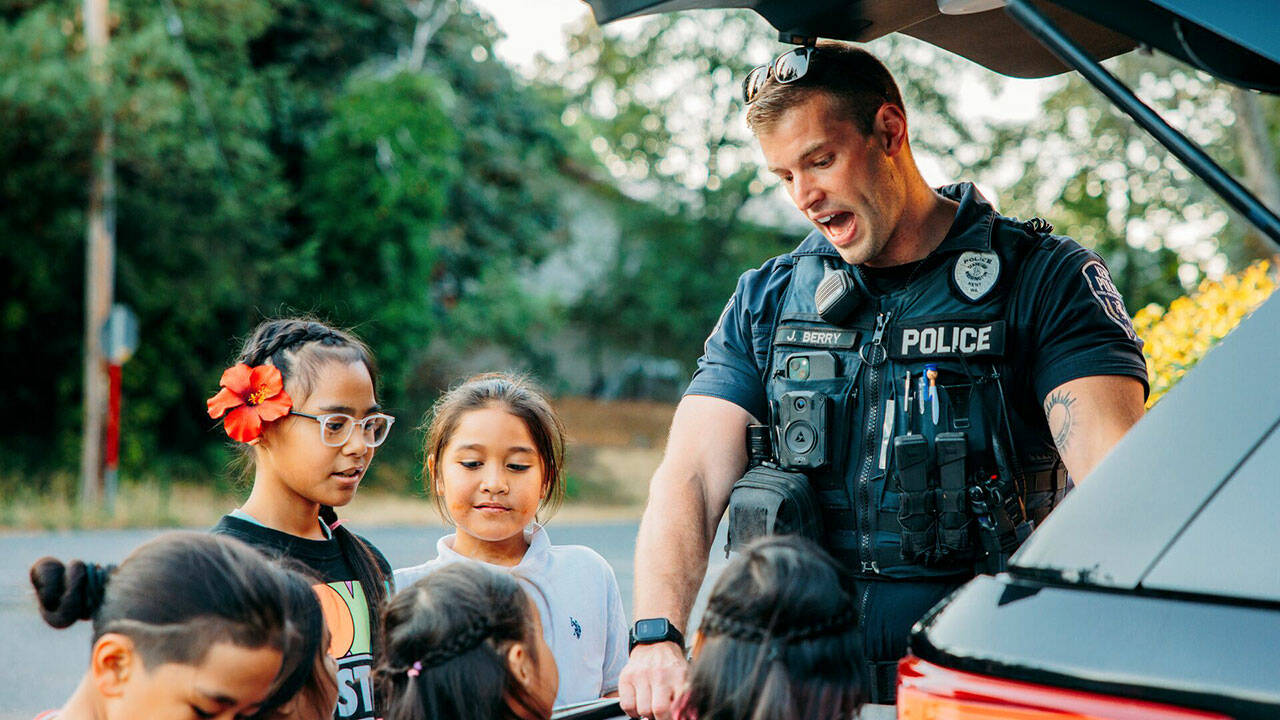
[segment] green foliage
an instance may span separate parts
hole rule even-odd
[[[0,260],[14,271],[0,314],[7,342],[0,349],[11,403],[23,409],[0,422],[5,479],[32,473],[37,490],[57,470],[75,468],[79,439],[85,213],[94,142],[105,119],[113,129],[116,188],[116,296],[140,317],[142,344],[124,371],[123,473],[206,477],[227,465],[226,441],[202,408],[239,341],[261,317],[304,312],[353,328],[370,342],[384,369],[383,402],[407,419],[385,451],[403,469],[417,454],[413,422],[436,388],[419,380],[427,350],[438,339],[461,349],[483,337],[526,347],[527,326],[554,325],[552,304],[519,302],[528,293],[516,278],[564,239],[557,170],[568,156],[557,114],[492,56],[492,22],[453,3],[447,21],[429,45],[421,68],[403,60],[417,21],[400,2],[329,3],[318,0],[163,0],[155,4],[113,5],[105,87],[91,82],[77,2],[62,0],[32,6],[10,2],[0,14],[0,206]]]
[[[764,21],[747,12],[667,14],[615,31],[584,27],[569,39],[569,59],[528,82],[494,58],[495,25],[460,0],[329,2],[322,0],[167,0],[138,4],[114,3],[105,85],[93,81],[77,1],[0,2],[0,262],[10,269],[9,290],[0,302],[1,354],[11,411],[0,423],[0,492],[27,474],[35,491],[76,468],[80,424],[85,218],[94,144],[105,122],[112,130],[116,177],[116,296],[141,317],[142,345],[125,370],[125,475],[206,477],[223,469],[231,452],[202,405],[241,338],[263,317],[307,312],[356,330],[372,347],[384,370],[383,402],[403,419],[375,465],[376,482],[412,488],[419,450],[414,425],[441,386],[455,380],[458,357],[503,357],[556,386],[556,338],[575,337],[589,353],[670,357],[690,367],[741,271],[797,244],[796,213],[760,164],[757,146],[744,124],[740,78],[784,48]],[[1116,115],[1079,78],[1063,82],[1031,123],[975,122],[957,112],[968,89],[1002,90],[1002,82],[924,43],[887,37],[872,45],[898,78],[908,107],[914,151],[954,178],[978,177],[1000,188],[999,205],[1009,215],[1042,215],[1105,256],[1131,307],[1167,302],[1204,273],[1239,267],[1266,251],[1247,228],[1127,119]],[[1164,59],[1127,55],[1112,66],[1235,172],[1243,167],[1227,90]],[[583,242],[600,244],[599,267],[583,268],[580,295],[556,294],[539,273],[544,261]],[[1280,104],[1266,100],[1264,136],[1280,142]]]
[[[302,295],[317,300],[311,309],[342,325],[354,326],[377,353],[391,392],[397,396],[402,388],[414,345],[400,338],[428,338],[439,329],[438,315],[425,311],[432,305],[431,282],[439,254],[432,239],[445,214],[447,200],[458,175],[458,140],[442,104],[438,83],[426,75],[401,71],[387,77],[354,76],[336,101],[331,116],[308,159],[301,191],[302,210],[312,229],[300,252],[308,260]]]
[[[1093,87],[1074,74],[1061,88],[1046,99],[1044,112],[1028,126],[1001,128],[998,147],[1017,178],[1001,195],[1002,205],[1010,214],[1042,215],[1057,225],[1057,231],[1075,237],[1104,256],[1131,312],[1154,302],[1165,306],[1209,273],[1238,269],[1269,253],[1244,220],[1230,212],[1214,193],[1127,116],[1107,104]],[[1243,175],[1228,88],[1162,55],[1129,54],[1110,62],[1112,71],[1161,113],[1239,177]],[[1280,127],[1280,104],[1268,103],[1271,127]]]
[[[590,152],[635,199],[620,198],[615,220],[621,225],[618,245],[604,277],[575,304],[570,316],[599,340],[630,352],[677,359],[690,368],[741,271],[793,246],[798,238],[747,220],[747,205],[766,190],[755,159],[756,145],[745,126],[739,84],[754,55],[763,57],[772,46],[766,24],[750,12],[677,14],[653,17],[633,33],[603,33],[592,24],[569,38],[569,63],[546,71],[550,82],[545,91],[567,106],[562,116],[579,134],[579,152]]]
[[[6,269],[7,287],[0,304],[1,366],[10,379],[6,384],[6,403],[15,410],[0,421],[0,448],[15,476],[45,461],[73,463],[79,394],[75,374],[81,347],[76,332],[82,317],[77,289],[83,284],[84,211],[96,121],[102,115],[101,98],[91,92],[88,71],[68,10],[73,4],[48,2],[0,24],[0,168],[0,262]],[[50,332],[64,327],[69,332]]]

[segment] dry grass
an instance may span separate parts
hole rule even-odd
[[[128,484],[121,488],[113,513],[97,510],[87,511],[62,495],[7,498],[0,502],[0,531],[162,527],[200,528],[213,526],[222,515],[242,502],[244,495],[218,492],[206,487],[189,484],[160,485],[156,484]],[[431,499],[403,495],[372,489],[360,493],[351,505],[340,510],[340,515],[362,526],[411,525],[439,526],[444,523]],[[633,499],[605,502],[595,498],[566,503],[557,515],[557,522],[593,522],[639,518],[641,504]]]
[[[570,444],[591,447],[627,447],[664,449],[675,405],[661,402],[631,400],[603,401],[579,397],[562,397],[555,401],[555,407],[566,426]]]
[[[200,527],[213,525],[226,509],[235,506],[240,501],[232,495],[220,494],[202,486],[187,484],[127,483],[121,487],[112,512],[101,509],[85,509],[66,492],[57,492],[46,495],[26,494],[5,498],[0,504],[0,528],[15,530],[43,530],[83,528],[169,527],[173,526]]]

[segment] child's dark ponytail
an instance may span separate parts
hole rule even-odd
[[[76,561],[65,563],[53,558],[41,558],[30,568],[30,577],[43,619],[54,628],[65,628],[80,620],[92,620],[94,643],[107,632],[130,636],[148,668],[167,662],[197,664],[213,644],[226,641],[245,648],[271,647],[283,653],[282,663],[292,667],[298,644],[290,641],[290,617],[285,574],[258,552],[234,539],[198,533],[168,533],[140,546],[115,569]]]
[[[476,563],[455,563],[434,572],[407,588],[401,588],[385,609],[386,650],[374,674],[385,704],[385,720],[428,720],[439,717],[454,720],[529,720],[551,716],[550,702],[544,707],[513,673],[505,654],[512,643],[523,643],[533,655],[534,663],[554,662],[554,658],[536,656],[537,612],[513,575]]]
[[[67,565],[52,557],[46,557],[37,561],[30,569],[30,580],[35,589],[42,618],[52,627],[60,629],[68,627],[80,620],[91,620],[104,601],[106,584],[114,566],[105,567],[76,560]]]
[[[706,720],[759,720],[763,718],[805,718],[809,720],[839,720],[856,716],[866,697],[861,645],[858,637],[856,607],[851,576],[818,545],[797,536],[771,536],[750,543],[724,569],[712,589],[700,626],[702,642],[690,670],[688,688],[674,712],[676,718]]]
[[[381,656],[382,632],[382,614],[380,610],[387,599],[387,584],[389,579],[386,572],[369,546],[359,537],[341,524],[332,506],[321,506],[319,517],[330,529],[334,538],[338,543],[344,558],[354,569],[364,591],[370,611],[371,649],[375,665]]]

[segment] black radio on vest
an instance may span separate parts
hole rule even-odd
[[[753,466],[735,486],[730,501],[730,549],[760,534],[783,532],[817,533],[823,545],[860,577],[943,578],[998,571],[1039,519],[1048,513],[1065,489],[1065,472],[1055,452],[1046,452],[1042,440],[1010,426],[1004,386],[1010,286],[1016,277],[1030,228],[1000,218],[984,238],[929,256],[905,287],[883,294],[872,293],[856,270],[839,269],[831,251],[794,252],[795,267],[782,299],[763,377],[770,406],[767,444],[762,426],[752,427]],[[754,457],[766,447],[773,449],[768,459]]]

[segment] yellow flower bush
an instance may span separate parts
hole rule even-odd
[[[1277,285],[1266,260],[1255,263],[1239,273],[1225,276],[1221,281],[1203,281],[1194,293],[1174,300],[1166,309],[1154,303],[1140,310],[1133,318],[1134,329],[1143,340],[1151,389],[1147,407],[1152,406],[1209,350],[1270,295]]]

